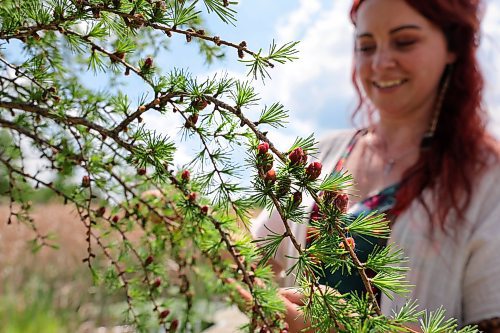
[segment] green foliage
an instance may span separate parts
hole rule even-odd
[[[369,236],[379,238],[388,238],[390,233],[389,223],[384,215],[378,214],[374,212],[366,215],[362,214],[352,221],[349,221],[348,225],[345,228],[346,232],[350,232],[356,234],[365,236]]]
[[[51,233],[42,233],[31,215],[32,199],[43,189],[72,205],[84,228],[87,250],[83,260],[94,282],[123,293],[124,322],[143,332],[153,329],[166,331],[199,332],[205,319],[199,305],[213,298],[238,304],[249,319],[247,330],[252,333],[267,330],[278,332],[284,329],[284,307],[267,265],[283,242],[289,242],[298,252],[288,273],[294,275],[306,300],[302,308],[313,329],[318,332],[341,331],[370,332],[403,329],[406,322],[416,321],[420,315],[411,303],[392,318],[383,317],[372,289],[377,287],[389,296],[409,291],[400,251],[390,248],[378,249],[361,263],[354,243],[349,242],[349,234],[387,238],[389,230],[384,217],[372,214],[353,219],[346,215],[344,193],[352,184],[352,178],[346,173],[327,176],[321,181],[307,169],[308,158],[317,155],[317,143],[313,135],[297,139],[289,149],[272,144],[262,130],[262,126],[281,127],[288,116],[284,106],[277,102],[263,108],[259,118],[252,121],[243,113],[261,100],[250,81],[238,81],[223,74],[200,80],[183,69],[159,67],[156,62],[158,51],[169,46],[168,38],[174,34],[198,43],[203,59],[209,62],[221,56],[225,47],[236,49],[253,78],[269,79],[268,69],[295,59],[297,41],[278,46],[273,40],[267,53],[251,51],[244,41],[236,45],[202,29],[204,10],[228,24],[235,24],[234,2],[215,0],[194,1],[126,0],[23,0],[0,2],[0,125],[1,129],[0,171],[5,181],[0,185],[9,202],[10,214],[7,221],[20,221],[33,231],[32,248],[56,247]],[[252,211],[257,204],[276,211],[283,222],[284,233],[270,232],[268,237],[252,242],[247,231]],[[341,295],[332,288],[320,286],[318,281],[328,272],[338,270],[360,274],[367,291],[364,295]],[[318,218],[310,222],[316,233],[310,247],[305,248],[293,233],[289,223],[305,223],[309,214],[301,202],[307,194],[319,207]],[[154,132],[143,125],[143,116],[156,112],[165,123],[181,122],[180,134]],[[440,332],[455,329],[454,322],[445,320],[440,311],[425,316],[420,325],[425,332]],[[180,168],[176,163],[176,146],[182,139],[197,149],[191,162]],[[98,91],[83,84],[82,71],[91,71],[107,80],[109,89]],[[142,93],[134,105],[121,86],[129,75],[139,79],[143,86],[136,88]],[[33,152],[40,157],[41,165],[28,168],[26,155]],[[254,189],[247,188],[241,177],[251,169]],[[368,267],[377,272],[375,277],[367,278]],[[246,165],[238,163],[238,156],[246,155]],[[105,258],[106,264],[102,267],[95,257]],[[244,301],[238,293],[248,294],[249,301]]]
[[[260,124],[267,124],[275,128],[284,127],[289,113],[285,110],[283,105],[279,103],[274,103],[269,107],[265,106],[263,110],[257,123]]]
[[[173,27],[181,26],[182,25],[187,24],[192,21],[197,19],[197,18],[200,13],[201,12],[197,11],[195,6],[196,2],[191,3],[189,6],[186,6],[187,3],[185,2],[174,1],[172,11],[173,12],[172,19],[172,23]]]
[[[65,321],[65,316],[60,313],[56,312],[52,305],[53,300],[50,294],[44,293],[40,293],[32,295],[24,308],[19,308],[19,299],[13,299],[11,295],[2,298],[0,305],[0,329],[2,332],[15,333],[64,332],[70,329]]]
[[[271,78],[267,68],[270,62],[277,62],[282,64],[289,61],[292,61],[298,58],[294,55],[298,52],[295,48],[299,42],[290,42],[282,46],[278,47],[276,43],[273,41],[269,48],[267,55],[261,55],[262,49],[257,52],[252,54],[253,58],[252,60],[239,60],[242,62],[246,63],[246,66],[250,67],[248,74],[253,76],[255,78],[261,77],[262,79],[267,78]]]
[[[204,3],[209,13],[214,11],[220,19],[225,23],[232,24],[234,25],[236,20],[235,16],[236,12],[231,6],[238,3],[234,1],[227,1],[227,5],[224,4],[224,1],[216,0],[203,0]]]
[[[259,244],[259,250],[262,255],[261,261],[259,263],[260,265],[268,263],[270,259],[274,257],[281,243],[285,238],[285,236],[281,234],[276,233],[269,229],[270,234],[266,237],[262,239],[258,239],[254,241]]]
[[[335,192],[348,190],[352,185],[352,176],[345,172],[343,173],[334,173],[325,178],[319,187],[319,190],[324,191],[330,191]]]
[[[424,313],[424,317],[420,320],[422,331],[424,333],[437,333],[456,332],[457,323],[456,325],[456,319],[451,318],[445,319],[445,309],[440,308],[435,311],[427,313]],[[477,331],[477,329],[470,327],[466,327],[457,332],[472,332]]]
[[[376,276],[371,279],[374,285],[390,298],[393,299],[394,296],[393,293],[398,294],[404,294],[409,292],[411,287],[405,279],[405,275],[401,273],[396,271],[391,271],[387,272],[381,271]]]
[[[314,155],[317,150],[316,146],[317,144],[313,135],[312,133],[309,137],[305,138],[297,138],[287,152],[288,154],[296,148],[301,148],[306,152],[311,155]]]
[[[249,81],[241,83],[236,81],[236,93],[233,94],[233,99],[237,107],[249,106],[255,104],[258,100],[257,94],[255,93],[254,88],[250,85]]]
[[[384,247],[375,247],[372,253],[369,254],[366,262],[366,266],[371,269],[377,272],[382,271],[388,272],[395,271],[401,272],[407,270],[407,267],[400,265],[406,263],[407,260],[403,257],[403,253],[402,249],[394,250],[394,245],[390,244]]]

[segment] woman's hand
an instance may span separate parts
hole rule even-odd
[[[279,294],[283,301],[285,305],[286,312],[285,316],[285,320],[289,326],[289,333],[295,333],[302,332],[302,330],[310,325],[310,323],[305,321],[303,314],[299,307],[304,305],[304,295],[295,288],[282,288],[279,290]],[[304,331],[305,332],[313,332],[312,330]]]
[[[299,307],[304,304],[303,299],[304,295],[294,288],[280,288],[279,295],[284,303],[286,312],[285,315],[285,322],[289,325],[288,333],[297,333],[302,332],[303,329],[309,326],[309,322],[305,322],[303,314]],[[253,302],[253,297],[248,291],[238,284],[236,283],[234,279],[226,279],[227,283],[233,284],[240,295],[250,307]],[[263,285],[262,281],[256,279],[256,284]],[[312,330],[304,331],[305,332],[313,332]]]

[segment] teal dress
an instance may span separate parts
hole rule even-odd
[[[389,186],[376,194],[361,201],[352,206],[347,213],[352,220],[363,214],[367,214],[374,211],[381,213],[385,213],[389,218],[394,219],[396,214],[392,210],[396,203],[396,194],[400,183]],[[339,269],[334,272],[324,267],[325,277],[320,277],[320,283],[335,288],[341,293],[356,292],[361,295],[365,293],[365,289],[361,278],[357,270],[351,270],[350,274]],[[355,252],[361,262],[366,262],[369,254],[374,250],[375,246],[382,247],[386,245],[386,239],[380,238],[352,235],[348,235],[354,238],[355,242]],[[354,146],[359,138],[368,132],[365,130],[360,130],[352,138],[341,158],[337,163],[332,173],[339,173],[343,171],[343,166]],[[306,246],[310,246],[314,239],[314,233],[312,227],[308,233]],[[318,213],[318,206],[314,203],[310,218],[314,220]],[[373,276],[375,272],[367,271],[369,277]],[[381,294],[377,290],[377,298]]]

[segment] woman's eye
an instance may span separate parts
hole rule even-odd
[[[371,45],[360,45],[356,47],[356,51],[362,53],[367,53],[371,52],[375,50],[375,46]]]
[[[395,43],[397,47],[401,48],[405,48],[413,45],[417,41],[413,40],[402,40],[400,41],[396,41]]]

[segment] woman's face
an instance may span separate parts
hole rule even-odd
[[[367,0],[360,6],[357,16],[355,51],[355,65],[357,76],[366,95],[382,115],[399,118],[409,115],[427,117],[431,115],[438,88],[439,82],[446,65],[454,61],[454,55],[448,51],[444,33],[403,0]]]

